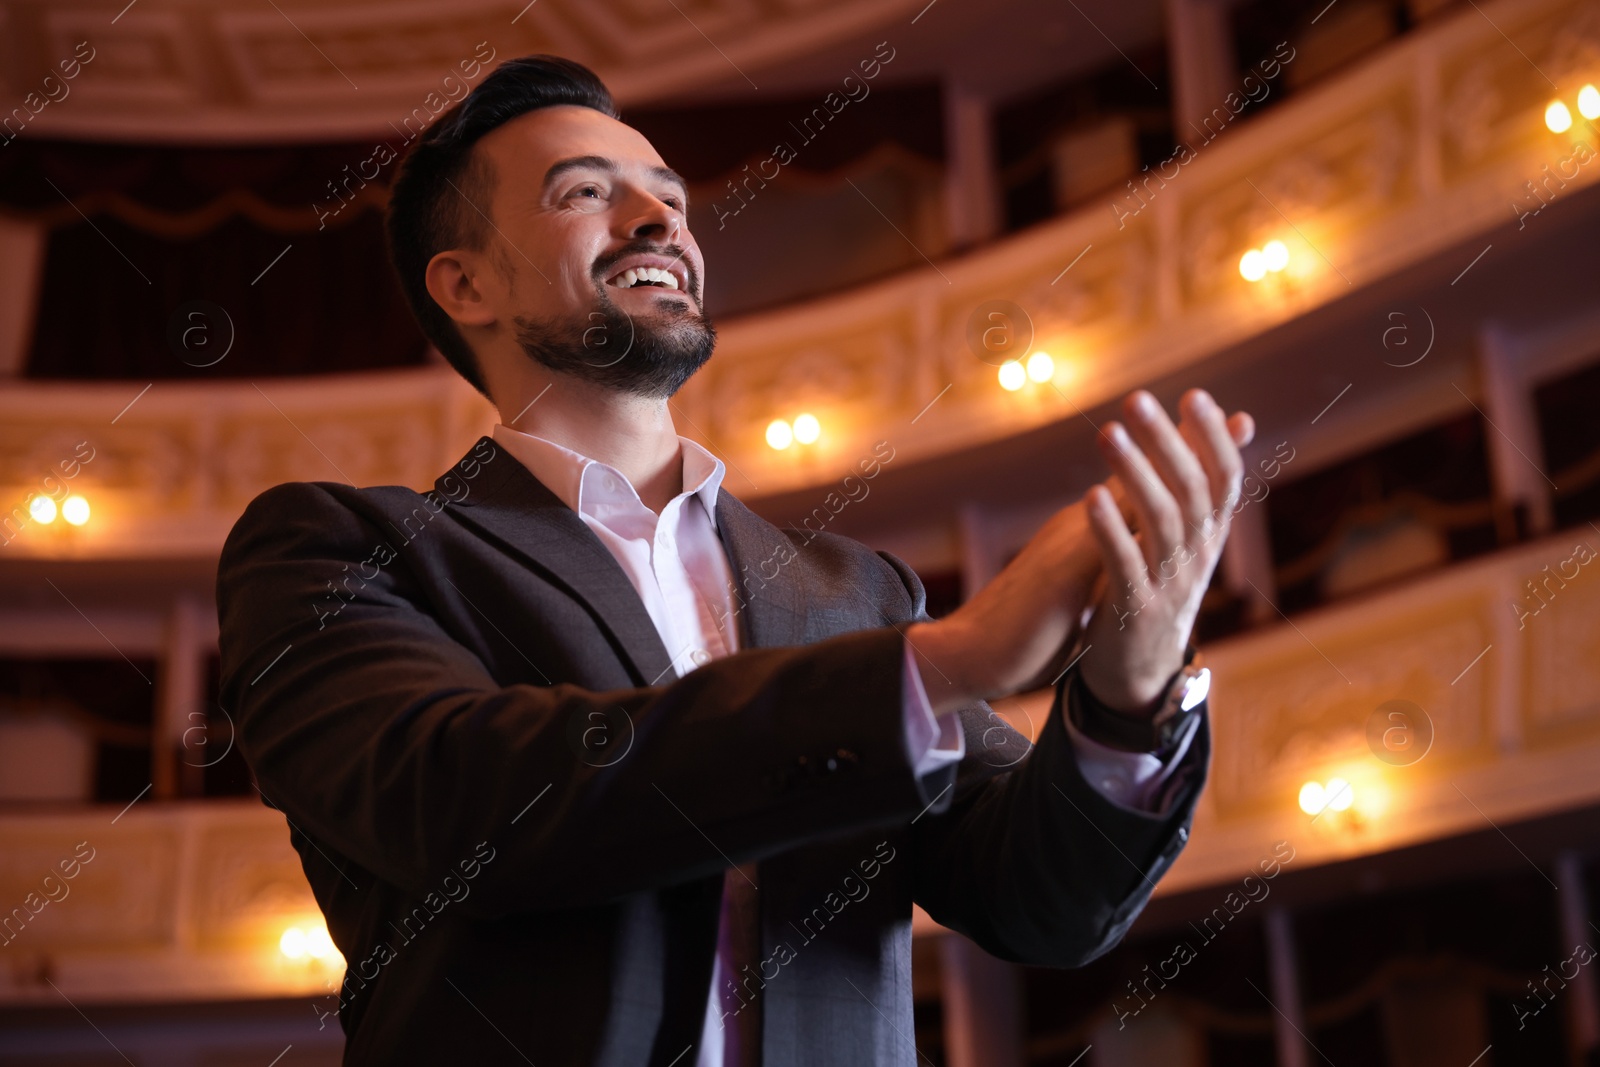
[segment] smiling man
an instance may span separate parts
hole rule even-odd
[[[704,311],[705,266],[688,224],[685,184],[617,113],[603,85],[585,68],[547,56],[505,63],[432,127],[407,159],[388,208],[394,262],[423,330],[457,370],[496,405],[503,420],[427,492],[326,482],[280,484],[252,501],[225,544],[218,575],[223,694],[264,801],[280,809],[347,969],[336,1003],[350,1064],[524,1063],[725,1067],[915,1063],[910,968],[912,903],[999,958],[1047,966],[1079,966],[1117,943],[1184,844],[1207,764],[1206,683],[1187,641],[1237,497],[1250,421],[1192,390],[1176,426],[1148,394],[1134,394],[1101,443],[1114,478],[1051,519],[995,580],[943,620],[928,619],[918,577],[896,558],[834,535],[777,530],[723,489],[724,463],[676,431],[668,400],[712,354],[716,334]],[[1055,702],[1033,745],[996,717],[984,701],[1053,685]],[[750,564],[773,559],[778,574],[750,581]]]

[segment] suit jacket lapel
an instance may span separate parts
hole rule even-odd
[[[658,685],[672,674],[671,659],[635,588],[611,554],[582,520],[509,453],[486,436],[481,438],[467,458],[435,482],[437,491],[459,509],[458,517],[568,590],[613,637],[640,685]],[[477,479],[465,481],[469,492],[457,502],[464,478],[455,471],[467,469],[468,460],[480,464]],[[486,441],[494,451],[488,461],[476,459]]]
[[[792,565],[797,550],[787,536],[723,490],[718,495],[716,514],[718,533],[728,553],[735,586],[734,606],[740,620],[741,648],[794,646],[804,643],[805,617],[799,582]]]

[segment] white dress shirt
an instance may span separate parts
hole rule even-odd
[[[493,428],[492,438],[578,515],[614,557],[638,593],[680,677],[711,660],[739,650],[734,580],[728,558],[716,531],[715,507],[726,466],[700,445],[681,436],[682,491],[664,505],[659,515],[644,505],[629,480],[616,469],[552,442],[499,424]],[[1083,737],[1067,723],[1078,761],[1088,781],[1113,802],[1148,811],[1162,783],[1181,759],[1194,732],[1191,728],[1179,751],[1166,761],[1149,754],[1118,752]],[[909,643],[903,659],[902,718],[915,772],[920,777],[962,758],[966,749],[956,712],[935,718]],[[693,1067],[728,1067],[746,1062],[734,1045],[735,1028],[723,1028],[717,993],[724,982],[730,932],[725,909],[700,1047]],[[746,877],[734,868],[725,878]]]

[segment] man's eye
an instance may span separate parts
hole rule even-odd
[[[600,195],[599,187],[592,185],[587,185],[574,191],[574,195],[579,196],[591,196],[597,199]]]
[[[663,202],[675,210],[683,211],[683,204],[677,197],[670,197],[663,198]]]

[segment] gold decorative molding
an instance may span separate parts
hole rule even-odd
[[[64,99],[37,115],[39,135],[73,139],[250,142],[385,136],[417,107],[441,111],[429,101],[459,98],[458,87],[480,78],[474,58],[491,66],[509,57],[542,52],[561,54],[596,69],[625,107],[740,76],[739,72],[807,54],[917,12],[918,0],[683,0],[682,4],[591,3],[586,0],[457,0],[447,5],[401,0],[285,0],[271,5],[244,0],[0,0],[0,26],[6,26],[17,61],[0,78],[0,87],[18,102],[80,42],[88,41],[96,53]]]
[[[1229,882],[1248,872],[1280,840],[1293,845],[1297,870],[1600,803],[1600,668],[1600,574],[1581,573],[1519,630],[1512,604],[1527,576],[1571,553],[1571,537],[1565,535],[1474,561],[1273,627],[1214,644],[1206,651],[1215,679],[1210,711],[1213,734],[1212,782],[1200,805],[1187,850],[1156,890],[1163,895]],[[146,799],[120,815],[114,804],[42,815],[0,814],[0,909],[20,906],[82,841],[96,850],[60,901],[46,905],[5,946],[15,965],[0,972],[0,1003],[43,1003],[59,996],[37,977],[43,973],[78,1002],[322,995],[339,966],[284,960],[277,946],[286,926],[315,924],[317,911],[281,814],[249,800],[152,804]],[[1368,720],[1393,698],[1413,701],[1432,721],[1433,743],[1416,762],[1402,765],[1377,759],[1367,741]],[[1355,784],[1353,810],[1309,816],[1296,806],[1299,784],[1339,774]],[[997,702],[996,711],[1036,738],[1052,704],[1049,691]],[[940,932],[919,913],[918,935]]]
[[[1191,844],[1160,889],[1166,893],[1233,877],[1276,840],[1292,841],[1304,866],[1345,859],[1600,803],[1600,782],[1592,772],[1600,749],[1600,571],[1586,566],[1538,614],[1518,620],[1528,577],[1571,555],[1576,534],[1569,532],[1297,617],[1295,623],[1219,642],[1206,650],[1215,680],[1211,701],[1213,748],[1212,783],[1196,817]],[[1369,723],[1392,700],[1407,700],[1425,713],[1432,729],[1431,745],[1415,761],[1379,758],[1368,737]],[[1300,785],[1339,776],[1354,784],[1354,804],[1348,812],[1303,813],[1297,804]]]
[[[901,463],[953,453],[1062,421],[1421,263],[1445,249],[1508,222],[1526,183],[1565,157],[1586,125],[1561,138],[1545,131],[1541,114],[1551,91],[1539,69],[1558,73],[1570,96],[1583,79],[1600,80],[1600,3],[1595,0],[1502,0],[1462,14],[1419,29],[1357,67],[1206,143],[1132,218],[1109,198],[961,257],[833,296],[721,323],[718,353],[672,402],[678,428],[727,460],[730,490],[750,499],[830,482],[886,440]],[[0,488],[12,493],[0,515],[37,489],[38,472],[85,438],[104,450],[83,476],[106,498],[94,529],[24,535],[5,547],[15,555],[72,556],[214,553],[246,500],[278,481],[319,479],[426,486],[495,421],[492,410],[444,367],[332,378],[206,385],[160,382],[113,425],[140,385],[11,385],[0,392]],[[1007,394],[969,342],[969,324],[981,303],[1009,300],[1058,365],[1056,380]],[[1291,244],[1293,260],[1280,285],[1252,286],[1238,276],[1241,251],[1278,234]],[[805,410],[819,417],[823,434],[816,444],[775,452],[764,443],[767,423]],[[141,2],[134,12],[190,11],[187,2]],[[1580,167],[1568,190],[1600,181],[1600,165]],[[1525,42],[1520,57],[1494,26]]]

